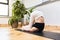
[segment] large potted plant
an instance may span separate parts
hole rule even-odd
[[[25,12],[26,14],[26,9],[24,5],[21,1],[17,0],[13,3],[12,8],[13,6],[12,11],[12,16],[17,16],[20,21],[24,16]]]
[[[12,16],[9,20],[9,23],[12,27],[13,28],[17,28],[18,26],[18,22],[22,20],[21,19],[25,16],[23,15],[26,14],[26,9],[24,5],[21,1],[17,0],[12,4]],[[16,25],[17,26],[15,26],[15,25]],[[13,27],[13,26],[14,26],[14,27]]]

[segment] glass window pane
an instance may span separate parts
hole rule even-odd
[[[0,4],[0,15],[8,15],[8,5]]]
[[[0,2],[7,3],[7,0],[0,0]]]

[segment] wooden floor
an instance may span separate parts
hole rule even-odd
[[[12,29],[11,27],[0,27],[0,30],[1,32],[0,32],[0,35],[1,35],[0,37],[0,40],[5,40],[6,39],[6,40],[55,40],[51,38],[48,38],[43,36],[33,35],[33,34],[30,34],[25,32],[17,31],[18,30]],[[52,27],[52,26],[47,26],[44,28],[44,31],[47,31],[47,32],[60,33],[60,27],[57,27],[55,26],[55,27]],[[2,36],[1,34],[5,34],[5,35]],[[6,35],[8,36],[5,38]],[[7,32],[8,34],[5,34]],[[3,32],[2,32],[3,29]],[[5,30],[4,30],[5,29]],[[5,33],[4,32],[5,32]],[[2,36],[2,37],[1,36]],[[3,36],[4,36],[4,37]],[[4,39],[5,38],[5,39]]]

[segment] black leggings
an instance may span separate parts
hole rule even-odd
[[[44,25],[46,24],[42,23],[36,23],[31,26],[34,27],[35,27],[39,29],[39,32],[42,32],[44,28]]]

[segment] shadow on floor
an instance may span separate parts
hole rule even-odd
[[[35,35],[42,36],[48,38],[50,38],[56,40],[60,40],[60,33],[48,32],[49,31],[45,31],[41,32],[33,32],[35,33],[26,32],[29,33]],[[21,30],[20,29],[16,29],[17,31],[21,31]],[[26,31],[22,31],[23,32],[24,32]]]

